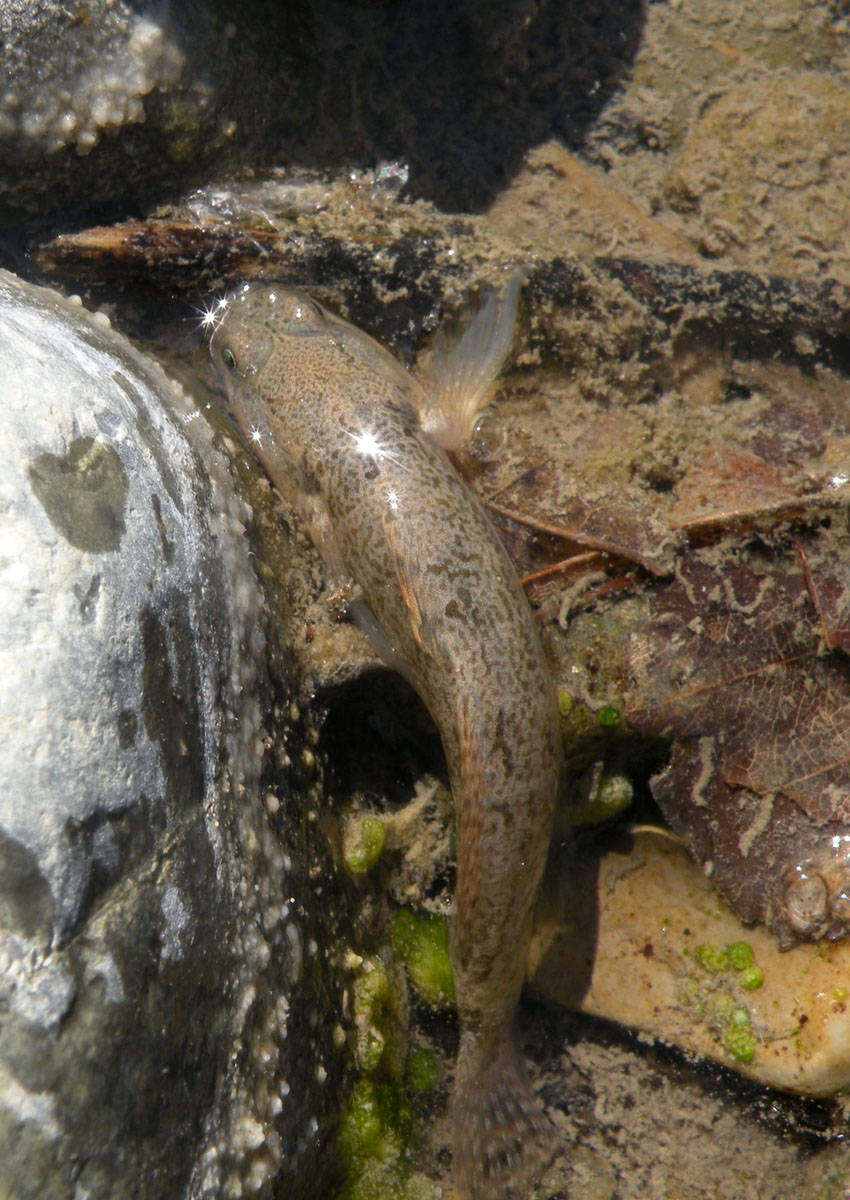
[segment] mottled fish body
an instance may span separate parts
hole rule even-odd
[[[418,377],[407,370],[375,340],[300,293],[266,284],[247,284],[229,297],[213,336],[213,350],[226,375],[231,402],[246,437],[277,487],[303,512],[335,587],[353,582],[362,593],[359,618],[386,660],[403,672],[429,708],[443,740],[457,813],[458,857],[452,940],[452,960],[461,1033],[453,1100],[455,1178],[471,1200],[493,1200],[527,1184],[551,1153],[551,1128],[527,1080],[513,1037],[513,1017],[524,978],[533,909],[550,839],[560,760],[560,738],[556,704],[534,619],[507,555],[476,496],[459,476],[442,447],[456,447],[469,433],[510,348],[519,278],[501,293],[493,293],[458,340],[440,343]]]

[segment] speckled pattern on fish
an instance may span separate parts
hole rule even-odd
[[[510,561],[480,505],[441,447],[455,448],[470,431],[510,348],[520,278],[515,275],[504,290],[492,292],[458,341],[440,344],[418,378],[371,338],[300,293],[267,284],[246,284],[231,295],[216,321],[212,349],[226,376],[232,405],[248,440],[279,489],[301,509],[335,586],[354,581],[364,596],[354,611],[387,660],[406,675],[434,716],[446,753],[457,811],[458,859],[452,951],[461,1036],[453,1100],[453,1152],[456,1183],[473,1200],[520,1195],[551,1154],[553,1132],[530,1086],[513,1040],[513,1017],[524,977],[532,913],[550,839],[560,759],[560,738],[554,693],[533,618]]]

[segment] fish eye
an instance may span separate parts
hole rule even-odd
[[[230,372],[236,372],[236,360],[233,353],[229,347],[224,347],[221,352],[222,359],[225,365]]]

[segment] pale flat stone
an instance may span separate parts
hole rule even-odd
[[[636,831],[628,854],[610,848],[599,857],[585,852],[579,864],[564,862],[549,895],[547,910],[538,927],[529,967],[532,987],[544,997],[647,1033],[683,1050],[716,1061],[766,1085],[811,1096],[828,1096],[850,1085],[850,942],[804,943],[785,953],[778,950],[775,939],[766,929],[743,927],[679,844],[663,831]],[[741,982],[755,978],[731,966],[711,971],[700,959],[723,959],[726,947],[745,942],[764,978],[761,986],[746,989]]]

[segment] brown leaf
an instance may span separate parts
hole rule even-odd
[[[653,791],[663,810],[744,921],[767,920],[784,937],[845,933],[850,909],[843,891],[850,883],[845,847],[850,844],[850,662],[844,652],[825,650],[821,618],[810,591],[818,571],[807,573],[792,540],[780,544],[724,545],[691,553],[672,583],[656,590],[651,600],[651,619],[630,645],[632,686],[626,702],[629,720],[643,733],[672,738],[671,762],[653,782]],[[813,564],[847,561],[847,540],[828,531],[804,535]],[[823,910],[803,920],[795,907],[802,870],[824,881]],[[849,599],[837,573],[820,578],[832,612],[846,614]]]
[[[784,480],[781,472],[755,454],[711,446],[682,479],[677,488],[678,499],[671,512],[670,527],[676,529],[712,521],[723,522],[762,512],[798,500],[798,492]]]

